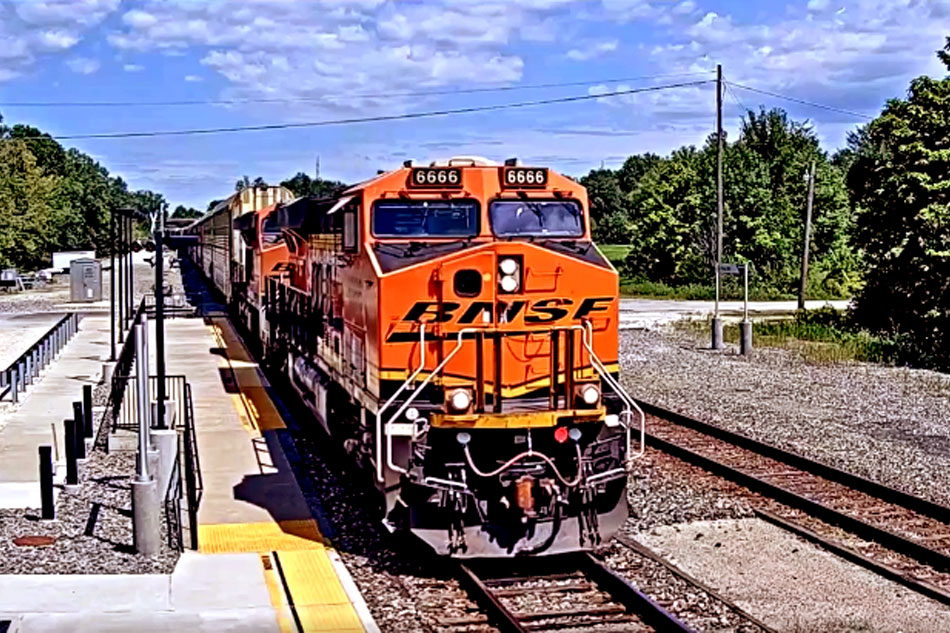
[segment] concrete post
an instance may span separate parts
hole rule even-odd
[[[31,355],[26,355],[24,362],[24,384],[33,384],[33,376],[31,362]]]
[[[752,322],[746,319],[740,323],[740,353],[743,355],[751,355],[753,347],[752,336]]]
[[[724,348],[723,329],[723,321],[721,317],[715,316],[712,320],[711,324],[712,328],[711,333],[711,348],[715,350],[719,350]]]
[[[13,368],[11,371],[11,378],[10,382],[11,388],[11,397],[13,403],[18,403],[18,389],[19,377],[17,368]]]
[[[102,384],[110,384],[113,378],[116,362],[111,360],[103,363],[102,366]]]
[[[137,553],[146,556],[152,556],[158,553],[161,541],[158,489],[156,480],[151,479],[146,481],[135,481],[131,482],[132,494],[133,532],[134,546]]]
[[[157,454],[157,468],[154,474],[158,484],[158,495],[163,499],[168,490],[168,486],[172,476],[178,449],[178,432],[171,429],[152,429],[151,434],[151,440]]]

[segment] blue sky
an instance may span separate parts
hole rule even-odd
[[[730,0],[401,0],[250,1],[246,2],[58,0],[45,2],[0,2],[0,111],[8,123],[27,122],[56,135],[269,124],[395,114],[550,98],[710,78],[720,62],[727,80],[871,115],[878,113],[887,98],[903,95],[911,77],[945,74],[934,54],[950,33],[950,0],[800,0],[785,2]],[[432,119],[194,137],[67,141],[92,155],[135,187],[162,191],[173,206],[182,203],[200,208],[231,191],[235,180],[245,174],[276,182],[300,170],[312,173],[319,154],[322,176],[353,182],[409,158],[421,160],[472,153],[498,159],[513,156],[579,175],[603,163],[614,168],[629,154],[650,151],[666,153],[685,143],[700,144],[714,128],[714,87],[704,86],[603,98],[569,104]],[[736,88],[725,99],[725,125],[734,135],[742,107],[782,105],[794,118],[811,120],[828,150],[838,147],[861,118],[780,101]],[[11,102],[169,101],[237,100],[227,105],[55,108],[13,106]],[[467,88],[514,87],[563,82],[588,82],[579,86],[477,93],[452,93]],[[448,91],[442,95],[404,96],[419,91]],[[288,99],[280,103],[247,102],[262,99]],[[630,78],[615,84],[598,80]]]

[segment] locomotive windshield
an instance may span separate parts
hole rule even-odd
[[[472,237],[478,234],[478,206],[475,200],[381,200],[374,203],[372,224],[374,235],[382,237]]]
[[[556,201],[497,200],[490,204],[491,223],[494,234],[501,237],[514,236],[579,237],[584,233],[581,208],[575,201],[566,200]]]

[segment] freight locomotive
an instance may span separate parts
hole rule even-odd
[[[618,381],[618,277],[615,269],[591,241],[586,190],[575,181],[548,168],[524,166],[514,159],[501,164],[475,157],[461,157],[420,166],[408,162],[329,198],[296,198],[283,188],[248,189],[223,202],[187,230],[198,237],[189,253],[225,297],[267,364],[285,374],[318,423],[359,463],[378,489],[384,524],[392,530],[410,530],[440,553],[456,557],[495,557],[550,554],[592,548],[611,536],[626,517],[626,464],[643,452],[643,415]]]

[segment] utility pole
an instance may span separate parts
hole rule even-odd
[[[802,311],[805,307],[805,302],[808,274],[808,265],[810,242],[810,235],[813,207],[816,163],[812,160],[808,174],[808,190],[804,231],[803,244],[803,250],[801,266],[801,275],[798,299],[798,309]]]
[[[723,325],[720,316],[720,267],[722,262],[723,240],[723,188],[722,165],[723,140],[722,121],[722,69],[721,64],[717,64],[716,97],[717,135],[717,234],[715,272],[715,299],[714,316],[712,322],[711,345],[712,349],[721,349],[723,345]]]

